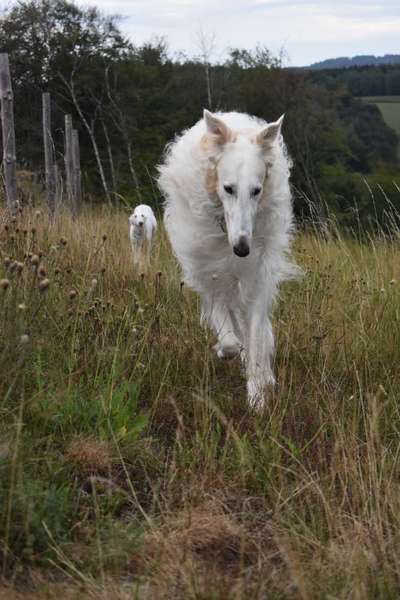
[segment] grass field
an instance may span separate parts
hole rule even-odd
[[[384,96],[380,97],[379,96],[375,97],[365,97],[362,99],[366,102],[374,104],[378,107],[387,125],[393,129],[400,137],[400,96]],[[399,154],[400,152],[400,146],[399,148]]]
[[[63,215],[52,225],[40,211],[20,214],[14,223],[0,215],[0,598],[193,599],[398,599],[400,592],[400,342],[400,251],[398,239],[374,239],[362,244],[353,239],[302,234],[295,245],[295,257],[306,272],[302,280],[285,286],[275,317],[277,337],[276,373],[278,382],[263,413],[251,414],[245,401],[245,384],[238,362],[219,362],[212,352],[213,337],[198,326],[198,299],[183,286],[163,232],[159,235],[151,271],[143,277],[132,269],[125,214],[86,210],[75,222]]]

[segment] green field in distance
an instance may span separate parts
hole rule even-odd
[[[400,96],[373,96],[371,97],[363,97],[362,100],[368,103],[375,104],[379,109],[387,125],[393,129],[398,135],[400,138]],[[400,145],[399,143],[398,153],[400,158]]]

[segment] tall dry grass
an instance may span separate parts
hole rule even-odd
[[[218,362],[212,351],[213,337],[199,327],[197,298],[184,287],[162,230],[159,235],[150,271],[143,276],[133,271],[125,214],[88,209],[74,222],[65,214],[51,224],[42,212],[20,213],[14,223],[0,216],[0,561],[3,585],[0,597],[182,598],[398,598],[400,590],[399,381],[400,248],[397,238],[376,237],[367,241],[305,234],[298,237],[294,253],[305,274],[302,280],[284,287],[275,318],[277,337],[276,369],[278,384],[262,414],[252,414],[246,405],[244,380],[238,363]]]

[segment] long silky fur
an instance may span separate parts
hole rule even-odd
[[[223,208],[216,192],[215,166],[222,150],[218,148],[212,135],[208,134],[203,118],[191,128],[185,131],[167,147],[163,161],[159,168],[158,183],[165,199],[164,223],[174,252],[182,268],[186,283],[205,298],[217,289],[219,294],[226,293],[228,299],[232,293],[240,294],[240,283],[242,270],[251,268],[255,261],[263,264],[267,302],[269,309],[277,296],[279,283],[296,275],[300,272],[288,257],[290,242],[294,231],[291,192],[289,180],[291,163],[281,134],[267,152],[267,177],[264,184],[263,193],[256,219],[251,254],[245,259],[235,256],[221,225],[223,218]],[[245,135],[254,140],[261,129],[267,125],[265,121],[240,113],[233,112],[215,114],[234,132]],[[252,302],[252,297],[241,297],[243,307]]]

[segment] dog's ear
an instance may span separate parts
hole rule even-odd
[[[270,123],[265,127],[261,130],[257,136],[257,143],[265,149],[270,148],[277,139],[281,131],[281,128],[284,117],[283,114],[276,122]]]
[[[227,125],[220,119],[214,115],[205,108],[203,114],[207,130],[207,132],[213,135],[215,140],[219,145],[223,145],[231,139],[232,135],[231,131]]]

